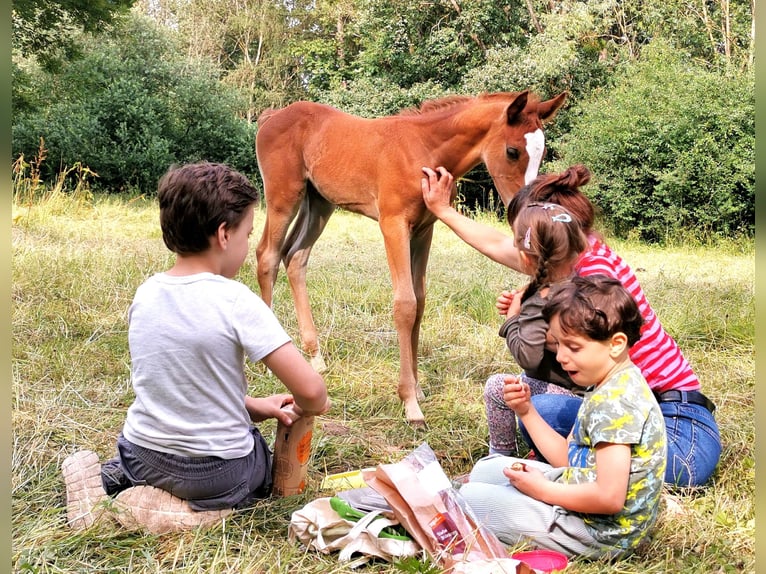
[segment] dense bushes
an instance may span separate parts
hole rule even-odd
[[[617,234],[657,241],[690,229],[723,236],[754,234],[755,174],[754,81],[752,75],[728,75],[710,72],[696,65],[680,51],[658,42],[645,48],[642,60],[625,68],[613,83],[579,103],[572,126],[560,148],[566,163],[584,162],[594,173],[593,181],[585,189],[602,211],[604,218]]]
[[[256,172],[252,127],[237,117],[236,111],[242,107],[235,94],[223,86],[211,70],[185,61],[177,55],[166,34],[156,30],[151,22],[133,16],[111,35],[86,42],[82,59],[70,61],[57,76],[18,68],[14,80],[27,87],[23,99],[14,100],[13,145],[14,158],[21,154],[30,159],[36,154],[42,138],[48,151],[48,162],[43,165],[43,177],[50,180],[55,173],[80,162],[99,175],[95,185],[113,193],[132,187],[145,192],[153,190],[159,177],[172,163],[202,160],[225,162],[248,174]]]

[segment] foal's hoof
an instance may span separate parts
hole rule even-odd
[[[405,413],[408,424],[415,428],[426,428],[425,419],[417,401],[413,400],[405,403]]]
[[[324,360],[322,355],[318,354],[310,358],[310,363],[314,371],[320,374],[326,372],[327,368]]]

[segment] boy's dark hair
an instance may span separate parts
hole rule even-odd
[[[227,229],[236,228],[244,217],[246,208],[259,201],[258,192],[244,175],[223,164],[203,162],[173,166],[161,177],[158,186],[158,194],[163,241],[170,251],[181,255],[204,252],[210,245],[210,238],[223,222]]]
[[[627,336],[629,348],[639,340],[641,328],[644,322],[636,301],[619,280],[603,275],[591,275],[584,277],[576,276],[569,282],[562,284],[552,291],[542,310],[542,314],[546,322],[550,322],[551,318],[557,315],[562,330],[567,333],[583,334],[596,341],[605,341],[619,331]]]
[[[594,207],[590,200],[579,188],[590,181],[591,174],[587,167],[581,164],[576,164],[561,173],[545,174],[539,176],[529,184],[521,188],[508,204],[506,215],[508,223],[512,226],[514,221],[523,207],[530,202],[548,202],[560,205],[567,209],[578,222],[585,233],[590,234],[593,230],[595,215]]]

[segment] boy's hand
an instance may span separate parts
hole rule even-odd
[[[518,415],[525,415],[529,410],[531,406],[531,392],[528,384],[521,381],[519,377],[511,375],[507,375],[505,379],[503,390],[503,397],[505,404]]]
[[[271,418],[275,418],[279,421],[289,426],[295,420],[300,416],[296,411],[293,396],[289,394],[276,394],[265,397],[253,397],[247,396],[245,400],[245,405],[250,417],[253,422],[260,422]]]
[[[513,468],[513,465],[503,469],[503,474],[508,478],[510,483],[519,491],[532,497],[537,498],[534,493],[538,490],[541,485],[542,481],[547,481],[543,473],[538,469],[530,465],[523,463],[519,463],[523,465],[523,468],[517,470]]]

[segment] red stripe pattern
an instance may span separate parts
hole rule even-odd
[[[591,237],[591,249],[583,254],[575,265],[575,270],[578,275],[583,276],[602,274],[618,279],[632,295],[638,304],[645,322],[640,340],[630,349],[631,360],[638,366],[652,389],[658,392],[670,390],[699,390],[701,384],[673,338],[665,331],[650,305],[632,269],[604,243]]]

